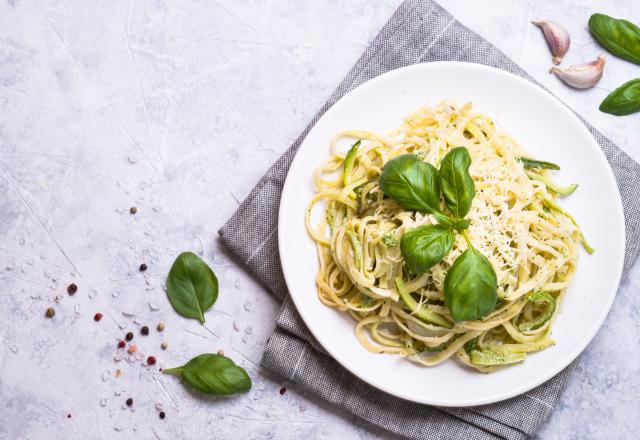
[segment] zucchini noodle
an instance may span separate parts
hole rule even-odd
[[[555,202],[559,195],[551,181],[549,170],[537,170],[533,179],[518,159],[527,154],[512,138],[498,128],[487,115],[473,112],[471,103],[460,105],[444,100],[434,107],[425,107],[410,115],[399,128],[384,136],[365,131],[343,131],[331,141],[331,156],[314,174],[316,192],[307,209],[306,226],[317,247],[319,266],[316,281],[320,302],[348,314],[356,321],[355,337],[370,352],[398,354],[425,366],[433,366],[453,357],[465,365],[486,373],[523,360],[528,353],[542,350],[554,344],[550,334],[563,295],[575,273],[582,234],[576,222]],[[461,234],[456,234],[454,247],[443,260],[422,275],[412,275],[405,269],[399,243],[403,233],[421,225],[437,223],[432,215],[408,210],[383,194],[377,182],[384,164],[398,155],[412,153],[437,167],[446,153],[457,146],[466,146],[472,159],[470,170],[477,191],[467,218],[472,222],[466,232],[473,246],[489,259],[497,275],[498,303],[494,311],[479,320],[455,322],[444,302],[443,282],[448,269],[467,246]],[[347,140],[358,143],[347,153],[340,146]],[[314,208],[323,212],[321,216],[311,215]]]

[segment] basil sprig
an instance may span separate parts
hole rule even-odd
[[[628,115],[640,111],[640,77],[627,82],[609,94],[600,105],[599,110],[603,112],[619,116]]]
[[[180,376],[182,380],[203,393],[217,395],[228,395],[246,391],[250,389],[252,385],[251,379],[245,370],[241,367],[237,365],[230,359],[222,355],[214,354],[201,354],[180,367],[165,369],[161,370],[165,374],[171,374]]]
[[[464,218],[470,210],[475,193],[475,185],[469,173],[471,161],[468,151],[465,147],[457,147],[448,152],[443,159],[439,171],[430,164],[421,161],[417,155],[407,154],[390,160],[383,168],[379,181],[381,190],[388,196],[406,208],[432,214],[438,223],[434,225],[424,225],[404,233],[399,243],[407,271],[416,274],[424,273],[444,258],[452,249],[455,237],[454,230],[461,231],[469,247],[455,261],[444,278],[445,302],[455,320],[468,320],[477,319],[495,310],[497,299],[497,277],[488,259],[473,247],[464,230],[469,227],[470,221]],[[446,208],[452,217],[445,214],[441,206],[441,196],[443,196]]]
[[[613,18],[604,14],[596,13],[591,16],[588,23],[589,30],[603,47],[613,54],[619,57],[640,65],[640,28],[633,23],[626,20]]]
[[[201,323],[205,322],[204,313],[216,302],[218,295],[218,280],[211,268],[193,252],[183,252],[176,259],[171,268],[167,278],[166,285],[168,298],[175,311],[184,317],[198,319]]]

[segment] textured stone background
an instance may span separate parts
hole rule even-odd
[[[0,5],[0,439],[187,438],[237,439],[244,438],[372,438],[386,435],[292,388],[280,396],[281,383],[257,368],[278,305],[219,245],[216,232],[265,171],[300,132],[401,1],[329,0],[91,1],[8,0]],[[550,56],[540,33],[529,21],[549,17],[565,23],[574,38],[566,65],[594,59],[600,50],[585,30],[588,16],[597,10],[640,22],[635,0],[597,2],[573,1],[441,0],[442,4],[464,23],[491,41],[635,158],[640,160],[639,115],[619,119],[599,112],[596,107],[605,95],[622,82],[640,75],[640,67],[610,57],[604,77],[597,88],[582,92],[567,88],[547,73]],[[640,268],[636,268],[623,284],[606,323],[585,354],[560,405],[538,435],[543,439],[627,439],[640,437],[640,310],[637,304]],[[141,352],[158,356],[160,366],[178,365],[198,353],[223,349],[255,378],[251,393],[233,398],[204,398],[191,395],[172,377],[163,377],[137,360],[114,362],[116,340],[132,329]],[[205,326],[176,316],[167,302],[161,285],[175,256],[183,250],[194,250],[209,262],[220,278],[221,295]],[[66,287],[72,281],[80,287],[75,297],[67,296]],[[168,418],[159,421],[155,404],[162,403]],[[153,329],[148,337],[139,336],[139,327],[145,323]],[[52,320],[43,316],[49,305],[58,311]],[[135,412],[122,406],[127,397],[133,397]],[[160,320],[167,324],[163,335],[153,330]],[[99,324],[91,319],[98,310],[106,316]],[[143,261],[150,267],[144,275],[136,269]],[[170,345],[164,353],[158,346],[164,338]],[[137,215],[128,214],[129,206],[139,207]],[[114,378],[115,368],[122,368],[122,377]]]

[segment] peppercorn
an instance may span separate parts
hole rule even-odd
[[[133,403],[133,399],[131,397],[127,399],[125,403],[126,403],[126,405],[130,407]]]
[[[46,311],[46,317],[51,318],[55,315],[55,310],[51,307],[49,307]]]
[[[98,322],[99,321],[102,319],[103,315],[100,313],[96,313],[94,316],[94,321]]]
[[[157,325],[157,329],[160,333],[161,332],[165,329],[165,324],[161,322]]]
[[[127,341],[131,341],[132,340],[134,336],[132,332],[128,332],[125,336],[125,340]]]
[[[168,346],[168,343],[165,341],[164,340],[161,344],[161,348],[164,350],[166,350]]]
[[[153,356],[149,356],[147,359],[147,363],[148,365],[152,365],[156,364],[156,358]]]
[[[141,329],[141,334],[146,336],[149,335],[149,330],[148,326],[143,326]]]
[[[118,343],[118,348],[124,348],[126,345],[125,341],[121,340]]]
[[[159,414],[159,418],[162,419],[166,418],[164,417],[166,416],[164,411],[161,411]]]
[[[146,271],[148,267],[147,266],[145,263],[142,263],[139,268],[140,271],[142,272]]]
[[[224,351],[223,349],[219,349],[217,353],[220,356],[224,356]]]
[[[286,387],[283,386],[279,391],[280,396],[281,395],[284,395],[285,394],[287,390]]]
[[[130,213],[132,214],[136,214],[137,212],[137,208],[135,207],[131,207],[130,209]]]
[[[69,295],[73,295],[77,292],[78,288],[76,284],[72,283],[68,285],[67,290],[67,291]]]

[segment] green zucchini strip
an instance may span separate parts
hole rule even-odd
[[[533,171],[525,170],[526,175],[531,179],[539,181],[543,183],[547,188],[561,196],[567,196],[571,194],[578,188],[578,184],[573,184],[566,186],[561,186],[555,183],[550,179],[548,177]]]
[[[483,348],[480,350],[475,349],[470,352],[470,359],[473,364],[488,366],[510,364],[519,362],[525,359],[527,352],[539,351],[553,345],[553,341],[547,338],[539,342],[516,344],[509,344],[497,345]]]
[[[345,187],[350,183],[356,156],[359,147],[361,143],[361,140],[358,140],[352,145],[347,154],[345,160],[344,164],[343,179],[343,183]]]
[[[426,322],[436,324],[446,328],[452,328],[452,324],[441,315],[430,310],[424,305],[419,305],[407,290],[405,285],[400,276],[395,279],[395,284],[399,294],[411,314]]]
[[[524,157],[518,157],[517,160],[521,162],[525,169],[543,169],[556,170],[560,170],[560,166],[554,163],[546,161],[542,161],[530,158]]]
[[[362,266],[362,253],[361,244],[354,231],[350,230],[346,230],[345,232],[351,243],[354,252],[354,256],[356,261],[356,266],[359,271]]]
[[[542,201],[543,205],[549,209],[556,211],[570,219],[570,220],[578,229],[580,235],[581,241],[585,249],[589,254],[593,254],[596,250],[590,246],[580,228],[578,224],[572,216],[558,205],[558,204],[553,201],[549,199],[543,199]]]
[[[538,316],[528,321],[523,322],[518,325],[518,329],[521,331],[529,331],[537,329],[541,327],[551,319],[556,308],[556,301],[554,297],[548,293],[543,291],[537,291],[527,296],[527,300],[536,304],[544,304],[544,308]]]

